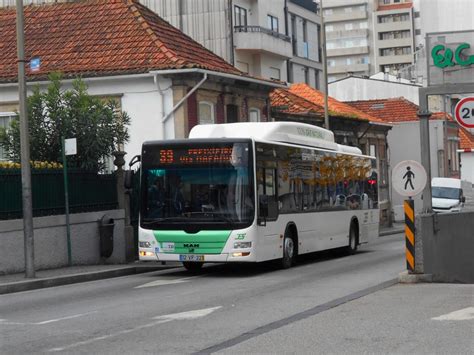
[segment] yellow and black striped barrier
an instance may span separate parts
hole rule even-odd
[[[406,248],[406,254],[407,268],[409,272],[414,272],[415,268],[415,221],[414,204],[414,200],[410,199],[404,201],[405,226]]]

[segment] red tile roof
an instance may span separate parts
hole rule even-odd
[[[345,103],[361,111],[377,117],[387,123],[395,123],[413,121],[418,121],[417,113],[419,109],[419,106],[402,97],[398,98],[382,99],[370,100],[366,100],[347,102]],[[431,119],[442,119],[446,118],[446,114],[442,112],[437,112],[432,114]]]
[[[376,115],[364,112],[345,103],[339,101],[331,97],[328,97],[328,107],[329,115],[333,116],[359,120],[383,123]],[[303,83],[290,85],[290,92],[303,98],[317,105],[324,107],[324,94],[321,92]]]
[[[410,2],[406,3],[394,4],[383,5],[379,5],[376,11],[398,10],[396,9],[412,8],[413,6],[414,5]]]
[[[460,145],[460,149],[470,149],[474,150],[474,134],[471,133],[464,128],[460,126],[459,132],[459,136],[460,140],[459,145]]]
[[[198,68],[240,75],[243,73],[172,26],[147,8],[132,0],[92,0],[85,1],[25,7],[25,58],[41,57],[41,69],[37,73],[27,69],[28,80],[44,79],[50,71],[61,71],[67,76],[99,76],[132,73],[139,73],[163,69]],[[16,12],[14,8],[1,8],[0,14],[0,82],[16,81],[17,72],[16,30],[15,26]]]
[[[310,102],[301,97],[291,93],[286,89],[274,89],[270,94],[271,105],[273,109],[277,109],[279,112],[286,113],[294,115],[302,115],[306,116],[311,114],[317,116],[324,118],[324,107]]]
[[[414,121],[418,121],[417,113],[419,109],[419,106],[403,98],[392,98],[390,99],[383,99],[348,102],[346,103],[360,110],[376,116],[389,123],[397,123]],[[474,135],[459,125],[459,131],[458,135],[460,139],[460,149],[474,149]],[[439,120],[446,119],[450,121],[455,121],[451,115],[444,112],[434,112],[430,118],[430,119]]]

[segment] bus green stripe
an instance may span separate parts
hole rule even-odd
[[[190,234],[185,232],[186,231],[173,230],[171,231],[154,231],[154,235],[161,248],[163,247],[163,243],[174,243],[174,251],[164,251],[162,252],[173,254],[185,254],[189,253],[194,254],[220,254],[222,251],[232,231],[201,231],[197,233]]]

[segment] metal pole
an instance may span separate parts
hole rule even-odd
[[[32,206],[32,195],[31,180],[30,159],[29,132],[26,100],[27,96],[25,73],[24,34],[24,23],[23,0],[16,0],[16,11],[17,19],[16,23],[17,41],[18,74],[19,96],[20,136],[21,162],[22,197],[23,213],[24,241],[25,278],[35,278],[34,253],[34,236]]]
[[[323,72],[324,99],[324,127],[329,130],[330,129],[328,111],[328,84],[327,63],[326,40],[326,35],[324,18],[323,11],[323,0],[320,0],[321,24],[321,28],[322,50]]]
[[[423,191],[423,213],[432,213],[432,201],[431,180],[432,176],[431,169],[430,143],[429,124],[429,120],[431,113],[428,109],[428,93],[426,92],[426,88],[419,88],[419,111],[416,113],[420,121],[420,134],[421,162],[427,174],[427,183]]]
[[[62,153],[63,167],[64,183],[65,205],[66,230],[67,234],[67,243],[68,261],[68,265],[72,267],[72,260],[71,241],[70,232],[69,209],[68,185],[67,164],[65,146],[65,140],[62,136]]]

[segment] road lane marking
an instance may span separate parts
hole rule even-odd
[[[218,309],[222,308],[222,306],[215,307],[204,309],[177,313],[159,316],[154,317],[155,322],[149,323],[132,328],[126,329],[115,333],[97,337],[78,342],[62,347],[53,348],[47,351],[50,352],[58,352],[68,350],[79,346],[86,345],[99,341],[119,336],[137,331],[143,329],[166,323],[175,320],[179,320],[194,319],[206,316],[210,314]]]
[[[93,311],[91,312],[83,313],[64,317],[48,320],[40,322],[8,322],[8,320],[4,319],[0,319],[0,324],[7,325],[43,325],[58,322],[60,321],[72,319],[85,316],[90,314],[97,313],[97,311]]]
[[[236,345],[269,332],[283,327],[295,322],[305,319],[341,305],[394,285],[398,283],[398,278],[396,278],[362,290],[353,293],[348,295],[314,307],[310,309],[293,315],[286,318],[275,321],[257,328],[253,329],[233,338],[193,353],[191,355],[205,355],[212,354],[219,351],[230,348]]]
[[[474,319],[474,307],[468,307],[463,309],[456,311],[443,315],[437,317],[433,317],[432,320],[449,321],[455,321],[470,320]]]
[[[188,282],[192,279],[193,279],[191,276],[190,278],[186,278],[171,280],[158,280],[146,283],[146,284],[141,285],[134,287],[135,289],[149,287],[154,287],[159,286],[176,284]]]
[[[167,320],[162,320],[132,328],[120,331],[116,333],[102,336],[93,338],[83,341],[74,343],[64,347],[54,348],[47,351],[49,352],[58,352],[71,349],[79,346],[86,345],[99,341],[126,334],[139,330],[155,326],[159,324],[165,323],[171,321],[171,319]]]
[[[216,306],[218,307],[214,307],[205,309],[183,312],[155,317],[152,319],[161,320],[175,320],[194,319],[206,316],[210,314],[218,309],[222,308],[222,306]]]

